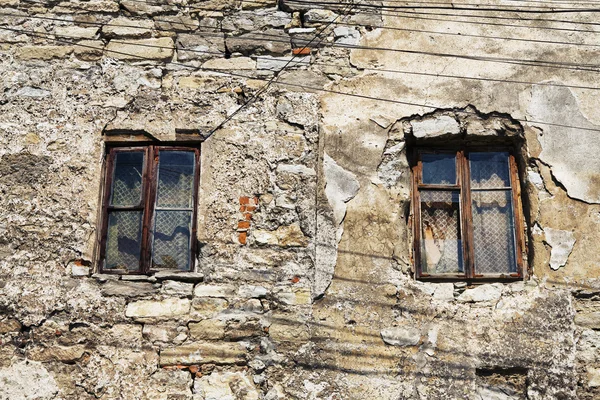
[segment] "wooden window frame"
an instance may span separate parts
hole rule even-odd
[[[156,207],[158,178],[159,151],[182,151],[195,152],[194,173],[191,234],[190,257],[190,268],[182,272],[189,272],[194,270],[194,262],[197,249],[197,220],[200,167],[200,148],[198,144],[189,146],[171,145],[140,144],[127,146],[111,146],[106,148],[106,159],[104,177],[104,185],[102,197],[102,214],[101,231],[99,243],[99,250],[98,269],[100,273],[125,275],[130,274],[151,274],[160,270],[152,268],[152,229]],[[108,235],[109,210],[120,210],[143,210],[140,258],[140,265],[138,269],[125,271],[105,268],[107,234]],[[142,179],[141,200],[137,206],[127,207],[121,207],[109,206],[114,175],[116,153],[144,151],[144,159]]]
[[[472,146],[450,147],[418,146],[413,149],[411,166],[412,183],[413,249],[413,260],[415,268],[415,278],[422,281],[445,282],[461,281],[474,282],[507,282],[520,280],[524,279],[524,259],[523,255],[525,247],[523,214],[521,198],[521,186],[515,152],[512,147],[500,146]],[[515,252],[517,272],[509,274],[476,274],[474,260],[474,238],[472,217],[469,154],[476,152],[508,152],[509,172],[513,205]],[[421,211],[420,190],[441,190],[458,191],[460,198],[460,224],[464,270],[465,274],[431,274],[423,273],[421,259]],[[442,185],[422,184],[422,164],[420,155],[426,153],[433,154],[456,154],[456,185]]]

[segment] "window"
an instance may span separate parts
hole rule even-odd
[[[103,207],[103,221],[100,256],[100,268],[102,272],[119,273],[146,273],[163,269],[188,271],[192,269],[195,251],[197,195],[199,172],[199,149],[186,147],[143,146],[145,147],[111,148],[108,152]]]
[[[413,173],[414,252],[417,278],[425,280],[484,280],[521,279],[523,274],[522,259],[522,216],[520,200],[520,187],[515,159],[508,150],[482,151],[475,149],[464,149],[456,151],[417,149]]]

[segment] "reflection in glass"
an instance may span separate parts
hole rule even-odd
[[[512,200],[512,192],[508,190],[497,191],[472,191],[472,204],[474,237],[475,269],[475,274],[505,274],[517,272],[515,245],[515,233]]]
[[[157,211],[155,217],[153,250],[152,252],[153,266],[159,268],[186,270],[190,268],[191,241],[190,240],[191,235],[192,211]]]
[[[422,169],[422,184],[448,184],[452,185],[456,184],[456,160],[454,154],[447,154],[443,153],[439,154],[425,153],[421,153]]]
[[[109,215],[106,248],[106,252],[105,269],[115,269],[138,270],[140,266],[141,240],[142,224],[142,211],[111,211]]]
[[[421,262],[422,272],[427,274],[464,273],[460,224],[460,196],[458,191],[433,191],[425,190],[420,192],[421,204]]]
[[[510,187],[509,161],[507,152],[477,152],[469,154],[471,179],[471,189],[497,188],[503,188]]]
[[[160,151],[159,156],[158,179],[158,186],[157,207],[174,208],[191,208],[193,199],[194,169],[195,153],[187,151]]]
[[[139,204],[141,199],[142,185],[142,176],[144,157],[144,152],[117,152],[115,158],[114,177],[112,187],[111,206],[135,206]]]

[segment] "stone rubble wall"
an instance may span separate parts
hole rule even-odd
[[[507,106],[514,93],[497,91],[496,106],[481,112],[463,87],[452,89],[440,110],[387,108],[367,99],[353,100],[314,89],[372,90],[378,98],[420,93],[415,82],[402,82],[356,68],[389,63],[387,56],[343,47],[380,40],[385,16],[351,11],[346,15],[304,2],[262,0],[194,1],[56,1],[0,0],[0,29],[0,53],[0,399],[491,399],[594,399],[600,392],[600,294],[597,243],[600,223],[593,160],[573,162],[561,155],[561,131],[515,121],[521,111]],[[528,279],[508,284],[424,283],[412,279],[408,146],[415,139],[447,138],[453,135],[471,135],[483,141],[502,135],[518,137],[528,240]],[[122,276],[97,273],[99,211],[106,144],[201,143],[201,177],[198,210],[198,255],[194,272]],[[552,113],[545,100],[567,105],[564,120],[587,126],[572,94],[535,88],[530,91],[530,115],[542,120]],[[565,146],[584,156],[598,149],[593,140],[574,135]],[[249,98],[259,97],[209,138],[208,133]],[[388,44],[410,40],[396,32]],[[265,93],[261,89],[274,75],[278,80]],[[323,41],[310,39],[323,30]]]

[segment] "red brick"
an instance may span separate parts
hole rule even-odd
[[[240,207],[240,212],[245,212],[247,207],[248,206],[242,205]]]
[[[248,221],[239,221],[238,224],[238,229],[249,229],[250,227],[250,222]]]
[[[300,48],[296,48],[292,50],[293,55],[308,55],[311,53],[311,49],[307,47],[304,47]]]
[[[244,215],[246,220],[249,221],[252,219],[252,214],[250,213],[245,213]]]
[[[250,203],[250,198],[246,196],[244,196],[239,198],[240,205],[246,205]]]
[[[298,283],[300,280],[301,279],[297,276],[294,276],[291,280],[292,283]]]
[[[247,232],[240,232],[239,235],[239,243],[243,245],[245,245],[247,241]]]
[[[257,207],[255,206],[246,206],[246,211],[251,212],[255,211]]]

